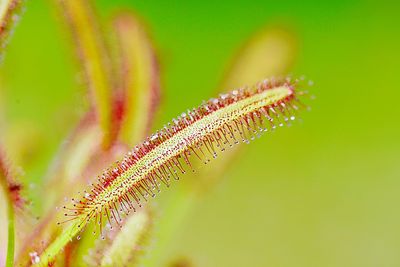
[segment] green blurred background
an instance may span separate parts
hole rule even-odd
[[[133,10],[145,21],[156,45],[161,64],[163,97],[161,111],[158,115],[158,126],[213,95],[223,79],[233,57],[248,38],[267,25],[283,25],[294,32],[298,43],[296,63],[292,72],[295,76],[305,75],[316,83],[312,91],[318,98],[311,103],[312,111],[302,115],[303,122],[268,135],[250,145],[225,174],[221,182],[192,207],[170,244],[161,250],[171,260],[183,258],[199,266],[400,266],[400,160],[399,79],[400,63],[399,5],[392,1],[169,1],[102,1],[95,2],[103,21],[107,21],[114,12],[126,8]],[[8,146],[22,146],[19,137],[29,134],[35,142],[25,141],[36,153],[25,157],[34,159],[25,163],[23,179],[27,182],[35,205],[35,188],[40,187],[40,182],[52,157],[88,106],[84,89],[79,82],[73,50],[65,33],[59,24],[60,18],[50,1],[27,1],[26,9],[7,48],[5,59],[0,68],[2,119],[5,123],[1,131],[8,133]],[[178,190],[178,185],[164,193],[156,202],[161,207],[164,198]],[[149,255],[158,250],[156,236]],[[160,211],[160,217],[169,215]]]

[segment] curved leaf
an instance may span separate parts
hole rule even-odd
[[[142,24],[132,15],[125,13],[117,16],[114,20],[114,27],[116,31],[120,58],[120,74],[119,80],[120,80],[124,98],[124,117],[122,121],[120,136],[122,141],[130,145],[134,145],[141,141],[150,131],[155,111],[158,105],[160,92],[159,81],[158,65],[153,47],[149,38]]]
[[[85,74],[93,106],[95,108],[98,119],[103,135],[103,146],[108,149],[111,144],[112,140],[111,132],[112,128],[112,82],[110,61],[107,48],[94,13],[92,9],[90,1],[61,0],[60,3],[71,30]]]

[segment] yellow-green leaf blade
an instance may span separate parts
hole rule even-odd
[[[105,148],[109,147],[112,141],[111,131],[112,123],[112,89],[110,61],[105,43],[97,21],[89,1],[63,0],[60,2],[67,20],[78,51],[85,74],[92,101],[96,111],[98,119],[103,135],[103,144]]]
[[[114,21],[114,25],[117,35],[120,58],[120,79],[122,83],[123,93],[125,97],[124,110],[124,116],[121,127],[120,136],[121,140],[130,145],[134,145],[143,139],[149,133],[158,102],[159,94],[159,82],[158,67],[154,50],[150,40],[143,25],[132,15],[125,13],[116,17]]]

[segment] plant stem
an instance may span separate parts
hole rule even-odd
[[[12,201],[11,202],[8,198],[7,204],[8,212],[8,237],[7,250],[6,267],[12,267],[14,263],[14,252],[15,240],[14,221],[14,209]]]

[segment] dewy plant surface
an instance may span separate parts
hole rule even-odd
[[[240,142],[248,143],[261,134],[288,123],[295,119],[295,114],[303,104],[298,99],[304,92],[297,92],[296,87],[298,82],[291,83],[290,79],[278,80],[273,79],[264,81],[252,87],[235,90],[227,94],[223,94],[218,98],[211,99],[199,107],[185,113],[135,147],[121,160],[114,164],[98,177],[98,183],[92,184],[92,188],[84,191],[79,199],[72,199],[72,206],[64,206],[66,222],[75,221],[67,229],[42,255],[42,261],[46,262],[53,259],[55,253],[84,228],[89,221],[93,221],[98,226],[103,240],[103,229],[105,222],[110,225],[115,224],[122,228],[123,217],[136,210],[135,206],[142,207],[141,202],[159,191],[161,183],[169,187],[171,178],[178,180],[180,174],[184,174],[188,170],[194,171],[191,161],[195,158],[205,163],[216,157],[218,153]]]

